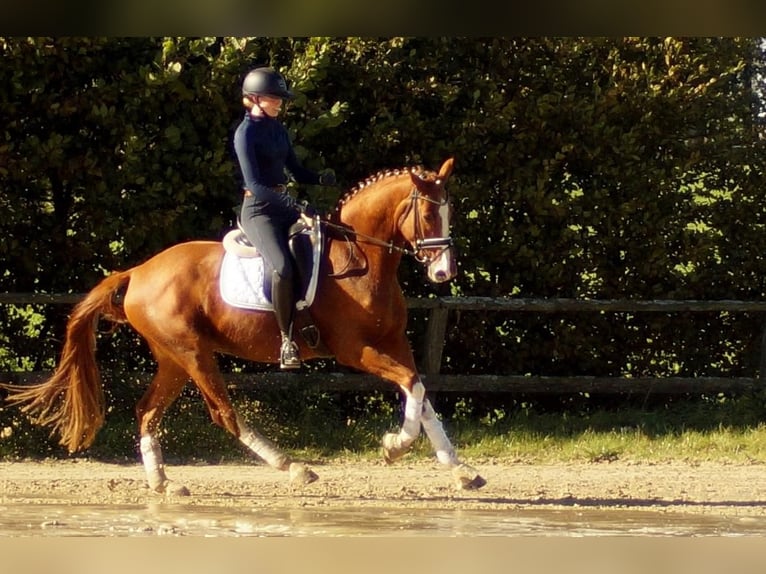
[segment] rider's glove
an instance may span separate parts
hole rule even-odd
[[[317,214],[316,210],[305,200],[296,202],[296,206],[300,212],[312,218],[316,216]]]
[[[319,175],[319,184],[326,186],[332,186],[336,184],[336,179],[335,174],[331,171],[326,171]]]

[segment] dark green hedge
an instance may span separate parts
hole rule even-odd
[[[418,266],[407,260],[400,271],[408,295],[444,294],[486,296],[717,299],[760,299],[764,293],[764,177],[758,92],[762,54],[753,38],[36,38],[0,37],[0,209],[0,292],[86,292],[108,270],[129,266],[176,242],[196,238],[220,238],[233,222],[233,206],[239,201],[230,136],[243,112],[239,98],[241,76],[253,65],[271,64],[284,73],[298,95],[284,116],[300,155],[310,168],[334,168],[343,189],[311,189],[315,204],[327,210],[342,192],[378,169],[420,164],[435,168],[449,155],[457,159],[452,189],[457,216],[454,228],[460,255],[460,276],[447,288],[429,286]],[[451,316],[444,367],[449,372],[564,374],[754,374],[762,317],[753,316],[513,315],[472,313]],[[0,369],[50,368],[59,351],[66,309],[28,309],[0,308]],[[147,354],[128,333],[110,339],[108,360],[124,366],[141,365]],[[410,327],[414,341],[424,331],[423,316],[414,316]]]

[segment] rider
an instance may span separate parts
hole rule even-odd
[[[293,97],[282,75],[269,67],[260,67],[247,72],[242,85],[243,104],[247,110],[234,135],[234,146],[243,181],[244,195],[240,218],[242,227],[249,240],[272,266],[272,304],[281,334],[280,365],[282,369],[300,368],[301,363],[297,347],[292,338],[294,299],[294,266],[288,247],[288,230],[300,218],[308,219],[294,199],[286,193],[286,168],[298,183],[309,184],[334,185],[335,178],[332,172],[317,173],[302,166],[296,156],[286,129],[277,118],[284,101]]]

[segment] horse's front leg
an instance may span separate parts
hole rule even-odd
[[[405,397],[404,417],[400,431],[396,433],[386,433],[382,441],[384,457],[387,463],[391,463],[402,457],[409,449],[414,441],[420,434],[425,392],[425,387],[419,379],[411,389],[405,386],[401,387]]]
[[[459,488],[468,490],[480,488],[486,484],[485,479],[479,475],[475,469],[460,461],[453,446],[448,437],[430,402],[425,396],[425,387],[419,379],[412,387],[411,391],[403,387],[406,399],[404,413],[404,419],[399,433],[386,433],[383,438],[383,445],[384,457],[387,463],[392,463],[406,453],[420,432],[421,426],[426,433],[435,451],[437,460],[451,469],[456,484]]]
[[[426,389],[417,373],[410,347],[404,336],[386,346],[369,344],[358,346],[349,343],[354,339],[346,339],[348,344],[341,347],[342,352],[336,354],[336,359],[340,362],[370,373],[397,384],[404,394],[405,401],[403,422],[398,433],[386,433],[382,438],[383,455],[388,464],[402,457],[420,434],[422,428],[426,433],[436,453],[437,459],[451,469],[459,488],[468,489],[481,488],[486,482],[474,469],[460,461],[432,406],[426,397]]]
[[[460,462],[452,445],[445,432],[442,424],[428,399],[424,399],[421,420],[422,426],[434,449],[438,460],[452,469],[452,473],[458,487],[465,490],[479,489],[487,483],[472,466]]]

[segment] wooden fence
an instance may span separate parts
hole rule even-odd
[[[450,375],[439,373],[449,313],[453,311],[484,311],[518,313],[529,312],[556,313],[653,312],[664,313],[691,312],[766,313],[766,301],[712,300],[596,300],[465,297],[408,298],[409,309],[422,309],[428,312],[427,331],[421,352],[420,370],[429,391],[450,392],[501,392],[543,394],[560,394],[586,392],[594,394],[713,394],[721,392],[740,392],[766,388],[766,323],[761,335],[758,377],[674,377],[646,378],[567,376],[535,376],[496,374],[481,374]],[[291,386],[310,387],[332,391],[353,391],[362,392],[392,389],[390,384],[370,375],[355,373],[334,373],[307,371],[297,373],[270,372],[247,374],[226,374],[226,380],[233,388],[254,389]],[[82,298],[83,294],[42,294],[0,293],[0,304],[74,304]],[[42,380],[51,373],[35,372],[31,373],[0,373],[0,381],[28,384]],[[150,374],[135,374],[132,378],[149,379]]]

